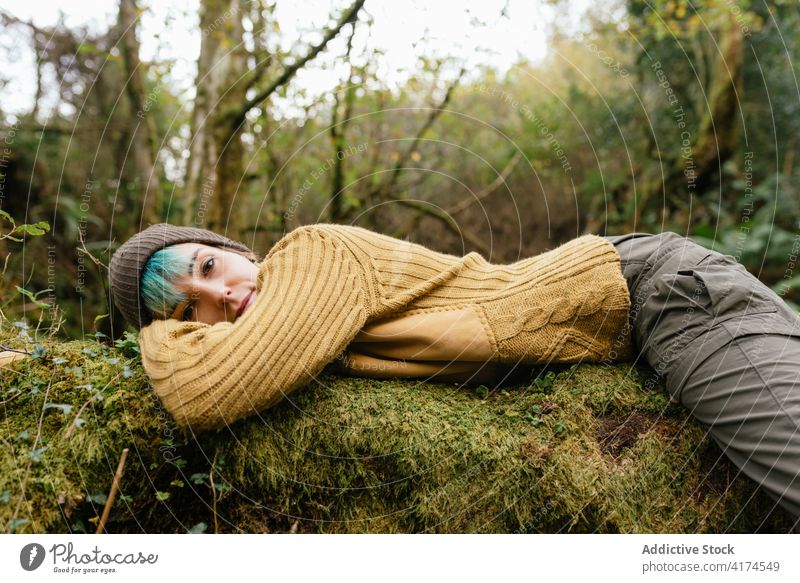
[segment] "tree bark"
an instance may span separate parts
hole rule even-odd
[[[132,111],[133,128],[131,151],[133,155],[137,178],[140,185],[145,186],[142,190],[141,211],[142,224],[161,222],[158,212],[163,197],[160,185],[160,175],[156,166],[158,148],[155,136],[155,124],[150,111],[154,106],[157,95],[156,91],[148,96],[146,91],[143,70],[139,57],[139,43],[136,37],[138,18],[138,8],[135,0],[120,0],[118,23],[121,36],[120,43],[121,53],[128,77],[125,87]]]
[[[234,237],[239,237],[241,224],[234,202],[240,180],[243,173],[243,151],[239,131],[231,132],[220,120],[220,113],[228,104],[240,104],[244,99],[245,85],[238,82],[246,68],[247,54],[242,40],[243,31],[239,0],[202,0],[200,8],[201,45],[196,82],[196,94],[191,123],[192,135],[186,181],[184,213],[184,225],[207,228]]]

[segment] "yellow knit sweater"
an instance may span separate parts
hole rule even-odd
[[[580,236],[548,252],[507,265],[491,264],[475,251],[462,257],[437,252],[423,246],[354,226],[318,224],[296,228],[276,243],[261,263],[257,279],[257,299],[236,322],[206,323],[157,320],[140,330],[139,340],[143,365],[159,398],[180,426],[200,430],[218,428],[276,404],[286,395],[309,382],[330,363],[337,362],[340,370],[359,372],[357,356],[400,364],[398,377],[429,373],[433,362],[483,359],[498,364],[627,360],[633,355],[626,331],[630,300],[617,249],[606,239],[593,235]],[[458,321],[471,322],[450,340],[437,344],[429,357],[420,350],[444,320],[430,319],[438,313],[444,317],[452,310],[469,318]],[[385,343],[399,317],[415,323],[417,343],[370,344],[371,339]],[[480,330],[477,352],[462,339]],[[410,345],[420,362],[408,361]]]

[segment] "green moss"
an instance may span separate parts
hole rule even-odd
[[[483,390],[447,384],[345,378],[326,373],[274,408],[213,434],[181,435],[152,392],[131,343],[119,348],[92,342],[43,342],[36,356],[10,364],[0,379],[2,454],[0,458],[0,518],[6,531],[29,532],[93,531],[123,447],[130,448],[122,484],[107,527],[110,532],[185,532],[201,522],[222,532],[376,532],[718,532],[789,531],[790,519],[728,462],[683,409],[668,403],[646,367],[582,365],[551,368],[534,381]],[[0,330],[4,345],[33,348],[8,326]]]

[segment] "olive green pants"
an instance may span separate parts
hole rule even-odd
[[[670,398],[688,408],[696,419],[708,426],[709,433],[728,458],[795,518],[795,531],[800,523],[800,318],[781,298],[751,274],[731,256],[713,252],[675,233],[667,232],[657,235],[638,233],[607,237],[621,253],[623,270],[631,295],[631,334],[638,353],[662,377]]]

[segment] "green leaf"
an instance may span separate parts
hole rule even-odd
[[[50,350],[37,343],[34,345],[34,349],[32,353],[32,357],[36,359],[40,359],[44,357]]]
[[[157,491],[156,494],[156,499],[159,501],[165,501],[170,498],[170,493],[168,492]]]
[[[203,522],[200,522],[196,524],[187,532],[190,534],[200,534],[204,533],[207,529],[207,524]]]
[[[72,410],[73,406],[71,404],[55,403],[48,403],[44,405],[43,410],[58,409],[62,411],[65,415],[69,414]]]
[[[481,398],[483,399],[487,397],[489,393],[489,389],[484,385],[479,385],[475,390],[476,395]]]
[[[44,234],[50,230],[49,224],[45,222],[40,222],[33,224],[27,224],[19,225],[15,228],[14,232],[15,234],[20,231],[22,231],[32,236],[40,236]]]
[[[47,446],[43,446],[43,447],[32,450],[29,454],[30,458],[36,463],[40,462],[42,456],[47,449]]]
[[[195,484],[199,485],[203,484],[208,477],[208,474],[204,473],[195,473],[191,475],[189,479]]]
[[[94,494],[90,494],[86,496],[86,501],[95,503],[100,504],[105,504],[107,500],[107,495],[102,492],[98,492]]]
[[[16,532],[17,528],[27,523],[29,519],[25,518],[18,519],[13,519],[9,521],[9,532],[12,533]]]

